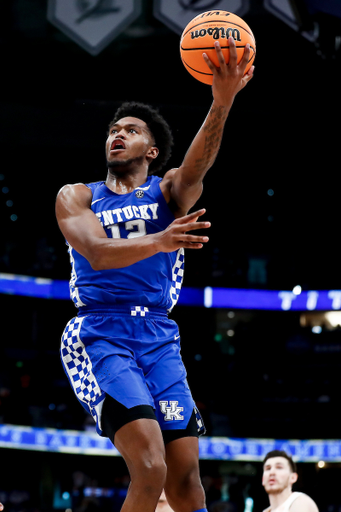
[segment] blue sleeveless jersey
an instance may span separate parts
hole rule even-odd
[[[170,253],[159,253],[125,268],[94,271],[86,259],[68,244],[71,264],[70,296],[78,308],[95,308],[99,306],[113,307],[120,305],[142,306],[159,308],[170,311],[176,303],[179,295],[183,279],[184,253],[183,249]],[[128,194],[120,195],[113,192],[107,187],[103,181],[87,184],[93,194],[91,209],[95,213],[109,238],[131,238],[159,232],[165,229],[170,223],[174,221],[174,217],[167,204],[160,188],[161,177],[149,176],[145,184]]]

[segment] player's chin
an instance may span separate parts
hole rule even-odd
[[[107,159],[107,167],[111,169],[117,169],[127,167],[128,164],[129,166],[129,162],[130,161],[117,158],[113,159]]]
[[[143,156],[141,156],[133,158],[119,158],[118,156],[114,158],[107,159],[107,168],[117,170],[121,169],[125,170],[129,167],[133,167],[138,165],[142,163],[143,161]]]

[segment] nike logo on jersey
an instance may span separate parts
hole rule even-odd
[[[103,200],[105,197],[103,197],[101,198],[96,200],[91,203],[91,206],[98,202],[99,201]]]

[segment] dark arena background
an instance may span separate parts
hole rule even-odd
[[[67,250],[54,216],[55,195],[64,184],[105,179],[104,143],[108,124],[121,101],[136,100],[157,106],[171,126],[176,141],[169,167],[179,167],[188,146],[206,116],[212,100],[211,88],[195,80],[184,68],[179,55],[180,34],[190,19],[211,8],[233,11],[242,16],[254,32],[257,45],[254,80],[236,98],[226,125],[219,157],[205,179],[203,194],[198,205],[207,209],[206,218],[212,222],[209,244],[199,252],[186,252],[183,298],[171,315],[180,325],[183,356],[192,390],[208,429],[201,446],[201,472],[210,512],[260,512],[269,504],[261,484],[262,456],[275,445],[291,451],[299,465],[299,481],[295,488],[312,496],[322,512],[340,512],[341,444],[341,369],[340,174],[341,6],[334,0],[119,1],[109,0],[3,0],[0,5],[1,77],[0,113],[1,129],[0,207],[1,213],[0,293],[1,311],[0,380],[0,499],[7,512],[26,512],[119,510],[130,482],[121,456],[95,436],[92,423],[74,397],[59,361],[60,336],[67,321],[77,313],[64,288],[71,272]],[[126,11],[126,19],[113,30],[105,24],[106,17],[120,16]],[[85,23],[99,33],[97,43],[82,28]],[[60,299],[58,285],[65,292]]]

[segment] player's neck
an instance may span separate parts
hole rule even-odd
[[[269,494],[270,508],[271,512],[280,512],[280,506],[283,505],[292,493],[292,492],[291,488],[285,488],[281,493],[277,494]]]
[[[108,169],[107,177],[105,183],[108,188],[114,192],[118,194],[126,194],[131,192],[137,188],[145,183],[148,177],[147,172],[119,172]]]

